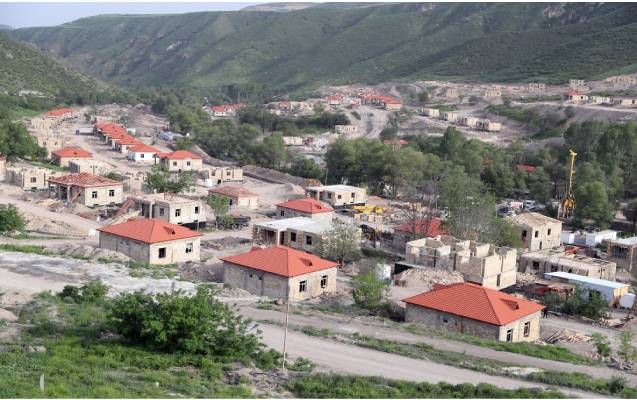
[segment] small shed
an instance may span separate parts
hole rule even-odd
[[[629,285],[622,283],[594,278],[587,277],[561,271],[544,274],[547,280],[558,281],[573,284],[585,289],[599,292],[605,300],[607,300],[610,305],[614,305],[618,303],[620,297],[628,293]]]

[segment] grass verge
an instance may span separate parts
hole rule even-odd
[[[423,382],[419,383],[399,380],[392,380],[376,377],[343,376],[326,374],[316,374],[291,381],[287,388],[296,396],[300,398],[405,398],[413,399],[418,398],[566,398],[563,394],[557,391],[548,391],[537,389],[522,389],[512,390],[502,389],[490,384],[481,384],[477,385],[467,384],[454,385],[445,383],[432,384]]]
[[[520,342],[516,343],[498,341],[494,339],[488,339],[466,335],[451,334],[446,332],[428,329],[414,324],[408,324],[401,327],[407,331],[416,335],[435,336],[447,339],[464,342],[475,345],[492,349],[498,351],[502,351],[516,353],[538,358],[566,362],[574,364],[595,365],[598,363],[582,355],[574,353],[564,347],[551,344],[544,345],[540,345],[532,343],[524,343]]]

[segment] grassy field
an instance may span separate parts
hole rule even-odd
[[[34,346],[45,346],[46,352],[26,352],[16,343],[0,354],[0,398],[34,397],[147,398],[180,397],[249,397],[251,392],[245,385],[230,385],[224,382],[224,364],[203,356],[186,354],[158,352],[127,344],[115,335],[108,334],[108,327],[104,325],[106,310],[102,305],[67,303],[56,297],[45,294],[20,310],[20,322],[33,326],[23,333],[19,343]],[[40,374],[44,374],[45,390],[41,393],[38,383]]]

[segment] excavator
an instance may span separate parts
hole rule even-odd
[[[573,191],[573,178],[575,170],[574,169],[574,164],[577,153],[571,149],[569,150],[570,158],[570,164],[567,190],[565,196],[562,201],[560,205],[560,210],[559,217],[566,220],[572,216],[576,205],[576,203]]]

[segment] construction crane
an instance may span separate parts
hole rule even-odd
[[[568,180],[568,184],[566,194],[561,203],[560,218],[567,219],[571,217],[575,208],[576,204],[573,192],[573,187],[574,165],[575,160],[577,153],[571,149],[569,150],[570,158],[570,164]]]

